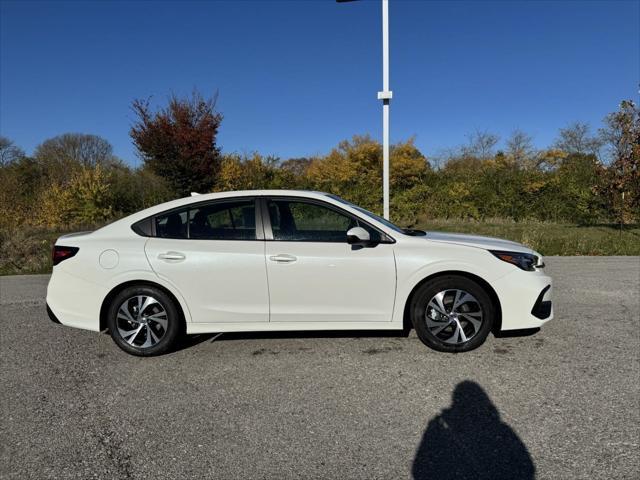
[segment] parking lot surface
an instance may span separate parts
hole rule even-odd
[[[458,478],[640,478],[640,257],[550,257],[545,260],[554,279],[555,320],[530,336],[491,337],[477,351],[456,355],[431,352],[416,337],[372,332],[257,334],[229,334],[192,337],[176,352],[157,358],[135,358],[119,350],[108,336],[55,325],[48,320],[43,304],[48,276],[0,277],[0,478],[132,478],[244,478],[435,479]]]

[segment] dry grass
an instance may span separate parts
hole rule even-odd
[[[60,236],[71,231],[92,230],[97,227],[81,228],[75,228],[63,231],[50,230],[44,228],[25,227],[13,230],[0,230],[0,275],[27,274],[49,273],[52,267],[51,256],[52,247],[56,239]]]
[[[428,230],[475,234],[503,238],[523,243],[544,255],[562,255],[566,256],[583,255],[640,255],[640,225],[626,225],[623,229],[616,225],[595,225],[583,226],[579,225],[529,221],[518,222],[502,219],[488,219],[482,222],[476,221],[446,220],[439,219],[434,220],[422,219],[419,223],[417,228]]]

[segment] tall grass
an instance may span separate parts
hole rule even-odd
[[[60,231],[43,228],[25,227],[10,230],[0,229],[0,275],[27,274],[50,273],[52,266],[51,251],[53,245],[58,237],[67,233],[91,230],[99,228],[95,226],[81,226]]]
[[[470,221],[421,218],[417,227],[426,230],[468,233],[503,238],[522,243],[545,255],[563,255],[567,256],[582,255],[640,255],[640,225],[628,225],[621,229],[618,225],[608,224],[583,226],[581,225],[534,221],[525,221],[517,222],[498,218],[481,221]]]

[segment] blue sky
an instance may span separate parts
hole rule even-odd
[[[263,1],[105,1],[40,2],[0,0],[0,132],[30,153],[41,140],[66,132],[94,133],[110,140],[117,155],[133,165],[138,163],[128,132],[134,117],[129,107],[132,99],[152,96],[154,102],[163,103],[171,92],[184,96],[197,87],[204,95],[219,91],[218,107],[225,116],[218,140],[225,152],[260,152],[285,158],[326,153],[342,139],[361,132],[381,137],[381,107],[375,93],[381,89],[381,17],[379,0],[339,4],[331,0],[275,2]],[[626,98],[637,99],[640,76],[640,1],[579,1],[557,2],[412,1],[390,0],[391,60],[391,137],[393,142],[415,136],[418,147],[429,156],[465,142],[465,136],[476,130],[488,130],[505,137],[516,127],[530,133],[539,147],[553,142],[559,128],[579,119],[599,128],[602,117]]]

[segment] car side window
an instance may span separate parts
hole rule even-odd
[[[175,211],[155,217],[156,236],[161,238],[188,239],[187,226],[187,219],[188,213],[186,209],[181,211]]]
[[[355,218],[319,204],[295,200],[269,200],[268,208],[274,240],[289,241],[338,242],[347,242],[347,231],[351,228],[357,226],[365,227],[373,235],[381,236],[377,232]]]
[[[224,202],[218,202],[193,208],[189,212],[189,238],[194,239],[221,240],[256,240],[255,207],[254,199]]]

